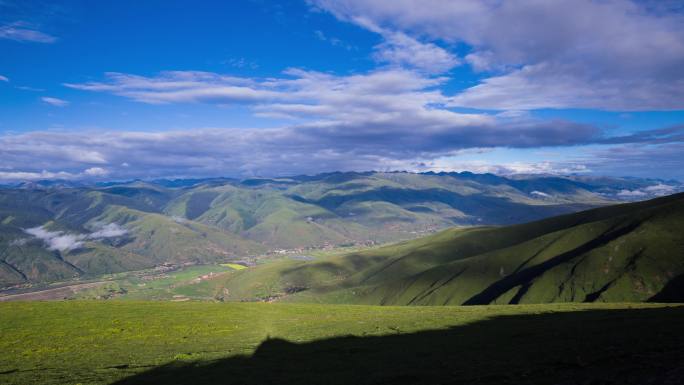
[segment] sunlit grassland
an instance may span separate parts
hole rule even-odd
[[[89,299],[100,298],[108,293],[116,293],[113,298],[138,300],[171,299],[175,295],[184,295],[194,293],[192,297],[211,298],[213,291],[205,287],[204,280],[199,277],[207,277],[211,274],[219,274],[239,269],[231,264],[222,264],[220,265],[204,265],[188,266],[166,273],[156,273],[151,270],[147,271],[124,273],[102,277],[109,282],[100,287],[80,292],[74,296],[78,299]],[[243,269],[243,265],[236,265]],[[144,279],[145,275],[151,279]]]
[[[105,384],[174,361],[206,361],[238,355],[250,355],[267,338],[280,338],[299,343],[350,335],[362,337],[400,334],[462,326],[502,316],[630,308],[639,309],[652,308],[659,305],[635,304],[565,304],[457,307],[389,307],[333,305],[245,303],[101,301],[66,301],[62,302],[19,302],[0,303],[0,383],[7,384],[43,383],[48,384]]]

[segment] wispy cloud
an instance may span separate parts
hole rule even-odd
[[[456,157],[447,157],[423,162],[415,166],[417,167],[413,170],[422,171],[444,171],[444,170],[461,172],[466,171],[481,173],[490,173],[507,176],[521,174],[542,174],[563,175],[589,173],[593,171],[582,163],[569,161],[561,161],[553,162],[549,161],[537,162],[514,161],[512,162],[496,162],[480,160],[463,161]]]
[[[314,30],[314,34],[318,40],[329,43],[331,45],[336,47],[340,47],[346,49],[347,51],[351,51],[357,49],[357,47],[347,43],[338,38],[326,35],[323,31],[319,30]]]
[[[83,171],[83,175],[90,177],[101,177],[105,176],[109,174],[109,171],[103,168],[99,167],[92,167]]]
[[[0,75],[0,81],[7,82],[9,82],[9,79],[5,76]]]
[[[406,34],[399,32],[382,31],[385,41],[375,47],[376,51],[373,56],[379,63],[388,63],[392,65],[403,67],[413,68],[431,73],[438,74],[446,72],[454,67],[458,66],[461,62],[457,57],[446,50],[432,43],[428,43],[420,42]]]
[[[284,96],[275,89],[281,84],[273,84],[268,79],[260,82],[247,78],[221,75],[214,73],[195,71],[166,71],[155,77],[146,77],[135,75],[111,72],[106,74],[108,82],[93,82],[78,84],[68,83],[64,86],[76,89],[100,92],[107,92],[126,97],[141,102],[155,104],[185,102],[192,102],[222,104],[257,102]]]
[[[348,20],[382,36],[384,41],[374,47],[373,57],[377,62],[403,68],[408,68],[432,74],[441,74],[461,64],[457,56],[449,52],[445,49],[431,42],[423,42],[403,32],[382,27],[363,15],[350,15]]]
[[[11,181],[20,180],[30,180],[53,179],[73,179],[77,176],[75,174],[63,171],[52,172],[44,170],[40,172],[14,171],[0,171],[0,180],[7,180]]]
[[[60,107],[64,107],[69,106],[70,102],[58,98],[50,97],[40,97],[43,102],[53,106]]]
[[[0,171],[0,180],[11,181],[26,181],[58,179],[69,180],[73,180],[77,179],[103,177],[109,175],[109,171],[99,167],[87,168],[82,172],[75,172],[59,171],[53,172],[44,170],[39,172],[31,171]]]
[[[24,229],[26,233],[35,237],[43,242],[49,250],[54,250],[62,252],[71,251],[83,247],[84,243],[89,240],[98,240],[108,238],[114,238],[122,236],[128,233],[128,230],[115,223],[104,224],[98,223],[95,230],[91,234],[69,233],[62,231],[51,231],[42,226]]]
[[[226,64],[232,67],[243,69],[243,68],[256,69],[260,66],[254,61],[246,59],[246,58],[241,57],[239,58],[233,58],[226,60],[221,63]]]
[[[40,92],[42,92],[46,90],[44,89],[27,86],[17,86],[14,88],[16,88],[23,91]]]
[[[27,23],[19,22],[12,23],[0,26],[0,39],[11,40],[21,42],[52,43],[57,41],[56,37],[32,28]]]
[[[445,79],[426,76],[416,72],[398,69],[390,69],[349,76],[337,76],[320,72],[288,69],[281,78],[242,78],[204,72],[165,72],[156,77],[146,77],[116,73],[107,73],[108,81],[79,84],[67,84],[68,87],[84,90],[111,93],[147,103],[193,103],[226,104],[239,103],[251,105],[257,115],[297,118],[309,120],[311,124],[318,124],[331,129],[335,126],[347,126],[347,135],[363,130],[372,126],[395,126],[398,130],[409,125],[413,127],[420,126],[426,131],[431,132],[464,126],[486,126],[494,124],[494,118],[484,114],[467,114],[453,112],[438,106],[447,102],[448,98],[434,88],[443,83]]]
[[[120,226],[116,223],[110,223],[108,224],[99,224],[97,230],[88,235],[88,239],[98,239],[119,237],[127,234],[128,230]]]
[[[663,196],[675,193],[681,190],[681,186],[676,186],[660,183],[648,186],[638,189],[631,190],[627,189],[620,190],[617,194],[618,197],[627,198],[637,198],[652,197]]]
[[[70,234],[59,231],[50,231],[41,226],[27,229],[23,231],[43,241],[49,250],[54,250],[63,252],[73,250],[82,247],[86,236],[81,234]]]

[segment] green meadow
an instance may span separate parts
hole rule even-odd
[[[344,305],[131,301],[61,301],[57,302],[0,302],[0,384],[200,384],[204,383],[241,384],[274,383],[312,384],[443,383],[557,383],[583,375],[589,381],[629,379],[667,379],[677,374],[677,368],[684,358],[684,307],[653,304],[564,304],[452,307],[391,307]]]

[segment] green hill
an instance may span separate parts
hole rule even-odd
[[[187,220],[178,220],[155,211],[158,201],[149,201],[149,191],[133,193],[134,188],[125,189],[127,196],[117,195],[123,190],[116,190],[116,195],[110,188],[103,190],[28,191],[9,190],[0,195],[0,256],[0,287],[30,282],[50,281],[143,269],[166,263],[208,263],[231,260],[264,252],[266,248],[252,241],[204,224]],[[43,229],[45,233],[42,239],[26,232],[33,228]],[[116,231],[110,235],[101,231],[112,226]]]
[[[148,268],[166,263],[190,263],[201,264],[258,258],[270,252],[309,253],[312,249],[351,246],[361,247],[416,238],[454,226],[514,224],[614,203],[623,190],[646,192],[650,186],[663,186],[664,181],[608,178],[585,179],[537,176],[531,177],[505,178],[489,174],[451,173],[434,174],[351,172],[289,178],[237,180],[223,179],[116,183],[99,186],[75,186],[34,183],[10,188],[0,188],[0,288],[20,284],[52,281]]]
[[[555,217],[525,224],[501,227],[453,228],[428,237],[368,251],[312,261],[283,261],[231,273],[217,284],[217,292],[223,293],[224,300],[264,300],[395,305],[452,305],[540,303],[555,302],[606,302],[664,300],[684,301],[681,281],[684,273],[684,193],[643,202],[618,205]]]

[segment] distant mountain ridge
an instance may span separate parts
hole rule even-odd
[[[338,172],[317,175],[282,178],[256,178],[241,180],[225,178],[136,181],[121,183],[100,183],[94,186],[68,181],[33,182],[0,189],[0,287],[28,282],[45,281],[147,268],[164,263],[209,263],[256,257],[271,250],[300,250],[326,246],[381,243],[413,238],[452,226],[497,225],[519,223],[608,204],[621,200],[635,200],[680,190],[682,186],[664,181],[639,179],[534,176],[509,178],[488,174],[457,173]]]
[[[684,190],[684,185],[681,181],[650,178],[626,177],[611,177],[584,175],[528,174],[516,174],[504,176],[488,173],[473,173],[468,171],[458,172],[428,172],[416,173],[400,171],[385,172],[367,171],[365,172],[331,172],[312,175],[302,175],[270,178],[266,177],[255,177],[242,179],[222,177],[158,179],[145,180],[139,179],[118,181],[92,182],[84,180],[42,180],[18,182],[0,186],[0,188],[22,188],[26,189],[90,187],[94,188],[143,183],[170,188],[189,188],[201,185],[239,184],[245,186],[255,186],[272,183],[279,184],[295,184],[325,180],[330,181],[343,181],[348,178],[360,178],[378,174],[401,174],[449,176],[456,178],[473,180],[485,184],[506,184],[522,186],[531,181],[544,184],[555,182],[566,183],[614,198],[630,201],[639,196],[648,198],[673,193]],[[637,191],[636,195],[624,194]],[[661,188],[652,189],[657,186]]]

